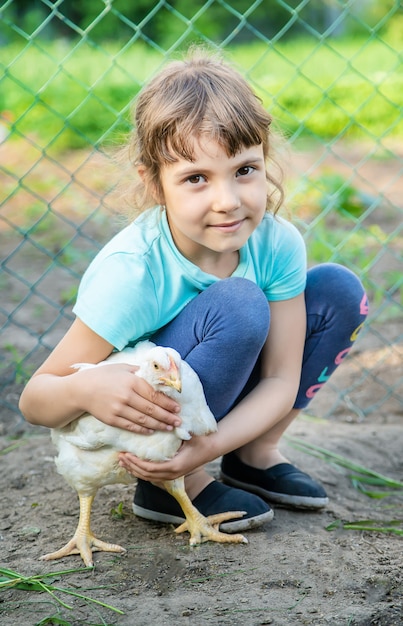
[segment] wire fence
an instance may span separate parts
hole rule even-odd
[[[0,304],[0,414],[21,423],[17,405],[22,385],[65,332],[72,319],[71,311],[81,274],[101,246],[122,225],[116,217],[113,181],[117,173],[104,148],[116,142],[130,126],[129,105],[143,84],[166,60],[175,57],[194,40],[219,49],[242,71],[272,113],[288,142],[286,151],[287,209],[305,236],[310,264],[329,260],[344,263],[359,274],[368,291],[371,303],[370,317],[354,352],[347,359],[344,376],[330,381],[322,414],[328,416],[338,411],[358,420],[377,412],[403,412],[403,281],[402,262],[403,182],[403,113],[403,14],[401,3],[391,0],[338,1],[224,0],[125,3],[120,0],[92,0],[80,8],[67,0],[7,1],[0,7],[0,241],[1,245]]]

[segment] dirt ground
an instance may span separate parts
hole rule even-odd
[[[186,536],[176,536],[171,527],[141,520],[131,513],[132,488],[121,486],[100,490],[94,505],[93,529],[101,538],[118,542],[128,549],[124,556],[96,553],[94,571],[82,571],[49,579],[54,585],[76,591],[120,609],[124,614],[60,593],[56,594],[73,608],[67,610],[47,594],[24,590],[3,590],[0,596],[0,621],[8,626],[33,626],[40,623],[81,625],[108,624],[119,626],[145,626],[151,624],[259,626],[318,625],[344,626],[401,625],[403,612],[402,538],[397,536],[346,530],[327,531],[326,527],[336,520],[393,519],[402,517],[402,498],[392,497],[379,501],[368,498],[353,487],[347,471],[300,452],[284,443],[284,450],[291,460],[323,482],[330,496],[330,505],[321,513],[295,512],[276,507],[274,520],[263,528],[248,532],[248,545],[205,544],[197,548],[189,548]],[[78,504],[76,496],[55,471],[52,446],[47,432],[27,427],[24,438],[17,441],[20,445],[1,457],[0,566],[27,576],[82,567],[79,557],[70,557],[58,562],[45,563],[37,560],[42,553],[59,548],[72,535],[77,520]],[[373,470],[399,480],[403,479],[401,412],[385,413],[364,422],[346,421],[346,415],[328,421],[300,418],[292,429],[292,434],[304,441],[325,447]],[[110,512],[123,503],[123,518],[117,518]],[[4,436],[0,438],[0,450],[13,443]],[[40,621],[53,615],[66,621]],[[218,476],[219,464],[211,464],[211,472]]]
[[[133,487],[106,487],[99,492],[93,508],[93,530],[103,539],[120,543],[128,550],[124,556],[96,553],[94,570],[85,570],[79,557],[69,557],[59,562],[40,562],[38,557],[63,545],[74,532],[78,514],[78,498],[56,472],[49,433],[44,429],[27,425],[11,411],[3,410],[0,425],[0,566],[28,576],[54,572],[47,582],[116,607],[122,613],[59,591],[53,593],[71,608],[62,605],[53,596],[28,589],[0,589],[0,622],[6,626],[35,626],[39,624],[140,626],[165,625],[261,626],[266,625],[397,626],[403,624],[403,573],[402,538],[397,535],[339,529],[331,532],[325,528],[337,520],[346,521],[403,519],[403,498],[396,495],[380,500],[369,498],[355,488],[346,470],[300,451],[284,440],[283,450],[291,461],[324,483],[331,501],[323,512],[293,512],[276,506],[273,522],[248,533],[248,545],[227,545],[207,544],[190,549],[185,535],[175,536],[172,528],[136,518],[131,511]],[[301,416],[289,433],[305,442],[321,446],[391,478],[403,481],[403,406],[398,386],[403,377],[402,321],[388,322],[362,337],[353,354],[314,401],[309,413],[317,417]],[[6,393],[16,398],[22,387],[11,384]],[[376,407],[365,416],[357,414],[356,407]],[[213,475],[219,476],[218,460],[209,467]],[[58,572],[73,569],[64,576]],[[340,390],[347,391],[340,400]]]

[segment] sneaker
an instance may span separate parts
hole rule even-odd
[[[255,493],[272,502],[293,508],[308,509],[320,509],[326,506],[329,500],[324,488],[308,475],[289,463],[281,463],[265,470],[254,468],[244,463],[232,452],[222,457],[221,476],[224,483]]]
[[[207,517],[216,514],[231,511],[246,511],[246,515],[240,519],[226,521],[219,526],[221,531],[231,533],[235,533],[257,527],[273,519],[273,512],[269,505],[257,496],[235,488],[227,486],[217,481],[213,481],[205,487],[193,501],[193,504],[201,514]],[[134,496],[133,511],[139,517],[159,522],[181,524],[185,521],[184,513],[175,498],[165,491],[149,482],[139,479]]]

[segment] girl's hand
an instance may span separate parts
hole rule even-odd
[[[89,367],[72,373],[71,365],[75,363],[95,364],[104,361],[113,352],[113,346],[76,318],[71,327],[53,351],[27,384],[20,398],[20,409],[29,422],[53,428],[63,427],[84,413],[89,412],[104,423],[141,434],[149,434],[155,430],[171,430],[182,423],[179,414],[180,408],[177,403],[160,392],[156,392],[142,379],[135,375],[138,368],[127,364],[111,363],[96,367]]]
[[[159,482],[169,480],[173,480],[178,477],[187,475],[195,469],[215,458],[216,453],[212,452],[211,443],[212,434],[207,436],[193,436],[190,440],[184,441],[176,455],[168,461],[156,462],[143,460],[128,452],[121,452],[119,455],[119,465],[138,478],[153,482]]]
[[[151,434],[156,430],[168,431],[181,424],[181,420],[179,416],[180,407],[176,402],[162,393],[154,390],[147,382],[134,374],[139,369],[135,366],[121,364],[112,364],[80,370],[73,375],[78,401],[86,410],[104,423],[136,433],[143,434]]]

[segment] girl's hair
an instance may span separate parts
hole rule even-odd
[[[198,50],[190,53],[185,60],[171,62],[143,88],[137,99],[134,118],[134,130],[120,156],[122,162],[129,159],[132,164],[145,166],[144,181],[138,181],[130,192],[129,204],[139,212],[155,204],[155,196],[162,196],[159,174],[162,165],[172,163],[179,156],[192,162],[194,141],[197,136],[204,134],[218,143],[230,157],[242,149],[261,144],[267,164],[277,165],[273,158],[271,118],[259,99],[241,75],[217,57]],[[277,166],[274,173],[267,171],[269,186],[267,209],[277,213],[283,199],[283,190],[281,182],[281,169]]]

